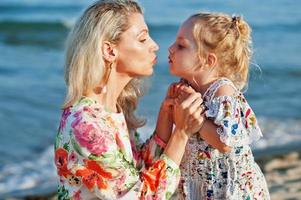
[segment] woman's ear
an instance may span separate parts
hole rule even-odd
[[[108,41],[104,41],[102,47],[103,58],[107,61],[111,63],[113,63],[117,58],[117,49],[115,45]]]
[[[217,58],[215,54],[213,53],[209,53],[207,56],[207,61],[206,61],[209,67],[214,67],[215,66],[217,62]]]

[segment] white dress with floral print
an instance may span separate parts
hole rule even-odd
[[[59,179],[58,194],[58,198],[63,200],[68,199],[80,200],[99,199],[127,199],[131,200],[140,199],[169,199],[176,189],[180,175],[179,166],[162,153],[164,143],[160,140],[158,136],[154,135],[144,144],[139,143],[138,133],[134,132],[129,133],[123,113],[113,113],[108,111],[101,105],[89,98],[83,97],[79,102],[63,111],[59,129],[57,134],[55,146],[55,162]]]
[[[257,123],[255,115],[242,93],[238,91],[230,80],[223,78],[213,82],[204,94],[204,100],[206,107],[205,115],[208,119],[212,119],[218,127],[217,132],[220,136],[220,140],[227,145],[233,147],[229,153],[221,153],[209,145],[203,140],[197,136],[194,136],[189,139],[183,159],[180,166],[182,174],[178,190],[171,199],[206,200],[266,200],[270,199],[266,181],[260,169],[256,163],[249,145],[253,141],[258,140],[262,135],[261,131]],[[229,96],[214,96],[218,88],[227,84],[235,88],[236,94]]]

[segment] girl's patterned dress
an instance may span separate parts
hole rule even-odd
[[[253,141],[258,140],[262,135],[261,131],[257,123],[255,115],[242,93],[238,91],[230,80],[223,78],[213,82],[204,94],[204,100],[206,108],[205,114],[208,119],[212,119],[218,127],[217,132],[220,136],[220,140],[227,145],[233,147],[229,153],[221,153],[196,136],[191,137],[186,147],[186,151],[180,166],[182,175],[178,190],[172,199],[207,200],[265,200],[270,199],[266,181],[260,169],[254,160],[249,144]],[[236,91],[232,96],[215,96],[216,91],[223,85],[231,85]]]
[[[58,199],[72,199],[76,200],[103,199],[169,199],[177,187],[180,176],[179,166],[162,153],[164,144],[155,134],[143,145],[139,143],[138,134],[134,132],[130,134],[127,128],[125,119],[123,113],[113,113],[107,110],[101,105],[89,98],[83,97],[79,102],[63,111],[59,129],[57,134],[55,146],[55,163],[59,178],[58,195]]]

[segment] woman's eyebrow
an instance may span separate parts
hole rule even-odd
[[[145,33],[147,34],[148,32],[148,28],[147,30],[146,28],[142,30],[136,35],[139,36]]]

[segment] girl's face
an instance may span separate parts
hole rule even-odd
[[[177,35],[176,41],[169,47],[169,61],[170,73],[179,77],[189,80],[193,77],[194,73],[194,69],[200,65],[197,48],[192,34],[193,24],[188,20],[183,23],[178,32]]]
[[[157,60],[156,52],[159,48],[157,44],[152,39],[149,34],[148,28],[145,22],[142,14],[138,13],[135,13],[130,15],[128,20],[130,24],[130,28],[123,33],[122,33],[120,42],[117,46],[118,53],[117,62],[117,72],[124,73],[132,77],[143,76],[147,76],[153,74],[153,66]]]

